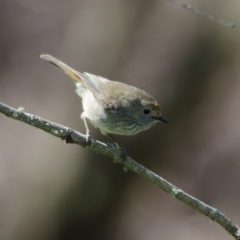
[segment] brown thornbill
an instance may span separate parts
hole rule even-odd
[[[88,121],[95,127],[100,129],[101,133],[110,137],[116,141],[111,134],[122,135],[133,135],[150,128],[160,121],[167,123],[167,121],[161,114],[160,106],[156,100],[144,91],[135,87],[116,81],[111,81],[105,78],[88,73],[82,73],[75,70],[56,58],[48,54],[42,54],[40,57],[56,66],[69,75],[76,85],[76,91],[82,100],[83,110],[81,117],[84,123],[86,130],[86,141],[89,145],[91,137],[87,122]]]

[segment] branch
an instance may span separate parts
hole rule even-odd
[[[212,220],[218,223],[229,233],[236,239],[240,239],[240,230],[238,226],[233,224],[225,215],[218,210],[206,204],[186,193],[184,191],[170,183],[168,181],[146,168],[129,157],[123,161],[121,157],[121,153],[116,145],[109,143],[106,144],[92,139],[91,144],[86,146],[85,139],[85,135],[82,134],[69,128],[49,121],[37,116],[27,113],[23,112],[23,109],[19,108],[18,110],[10,107],[0,102],[0,112],[11,118],[15,119],[28,124],[37,128],[41,129],[54,136],[60,138],[68,143],[72,143],[80,145],[83,147],[87,147],[96,152],[100,154],[108,156],[116,162],[122,164],[125,168],[130,170],[157,186],[169,194],[173,197],[179,200],[187,205],[203,214]]]
[[[204,17],[216,22],[223,25],[227,27],[234,28],[235,26],[235,24],[218,18],[203,11],[197,8],[191,6],[191,5],[183,3],[177,0],[166,0],[183,8],[194,12],[203,16]]]

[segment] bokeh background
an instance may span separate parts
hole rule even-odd
[[[60,71],[39,58],[40,53],[49,53],[61,59],[79,71],[85,71],[133,85],[145,90],[157,99],[162,107],[164,116],[169,120],[171,124],[158,124],[155,128],[132,137],[117,137],[134,159],[189,193],[226,214],[235,223],[240,225],[240,173],[240,20],[240,2],[235,0],[186,0],[185,2],[221,18],[235,23],[237,27],[234,30],[213,22],[164,0],[81,0],[77,1],[71,0],[2,0],[0,10],[0,101],[17,108],[23,106],[26,111],[67,126],[84,133],[84,127],[79,117],[81,110],[81,101],[75,93],[71,81]],[[144,240],[171,239],[233,239],[229,234],[217,224],[169,196],[164,192],[130,172],[125,173],[120,165],[112,163],[112,160],[75,145],[68,144],[39,130],[0,115],[0,240],[64,239]],[[96,130],[91,128],[94,138],[104,141],[110,141]]]

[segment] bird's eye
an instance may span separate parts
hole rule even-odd
[[[149,109],[145,109],[143,110],[144,114],[148,115],[150,112],[150,110]]]

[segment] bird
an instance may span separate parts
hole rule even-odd
[[[125,148],[120,144],[117,141],[113,135],[133,135],[151,128],[158,122],[168,123],[168,121],[162,116],[160,106],[158,102],[154,98],[144,91],[138,88],[121,82],[109,80],[103,77],[85,72],[80,72],[75,70],[60,60],[49,54],[41,54],[40,58],[54,65],[59,68],[72,79],[76,86],[76,92],[82,100],[82,105],[83,111],[80,116],[84,123],[86,131],[86,144],[91,144],[91,133],[88,126],[89,121],[94,127],[99,129],[102,134],[107,136],[120,145],[124,152],[126,152]]]

